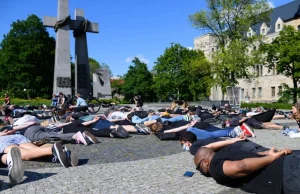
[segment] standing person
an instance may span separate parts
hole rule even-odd
[[[76,112],[85,111],[86,111],[88,106],[84,99],[82,97],[81,99],[81,94],[79,93],[76,94],[77,101],[76,105],[73,105],[69,106],[70,109]]]
[[[59,108],[64,108],[65,102],[65,97],[63,93],[61,92],[59,93],[58,102]]]
[[[135,97],[134,95],[134,101],[136,105],[136,108],[139,110],[143,110],[142,107],[143,107],[143,103],[142,99],[140,95],[136,95]]]
[[[4,105],[9,106],[10,104],[10,98],[8,94],[6,92],[4,96],[4,101],[3,105],[6,106]]]
[[[54,95],[53,93],[52,97],[51,102],[52,100],[51,104],[51,108],[53,108],[57,107],[58,101],[58,99],[55,93]]]

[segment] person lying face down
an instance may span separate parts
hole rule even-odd
[[[245,191],[255,193],[300,193],[300,186],[299,182],[300,178],[300,170],[298,166],[300,159],[299,151],[295,151],[291,156],[292,150],[289,149],[277,150],[273,148],[268,151],[260,153],[255,153],[238,150],[239,149],[220,150],[216,152],[211,148],[205,147],[201,147],[197,152],[194,158],[194,162],[197,170],[198,170],[205,176],[211,176],[220,184],[231,187],[239,187]]]

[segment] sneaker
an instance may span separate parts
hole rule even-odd
[[[243,135],[243,132],[241,128],[239,127],[241,126],[238,126],[236,127],[232,130],[229,132],[228,136],[232,138],[234,138],[240,136],[242,133]]]
[[[72,166],[77,166],[79,161],[76,153],[75,152],[68,149],[67,149],[66,145],[64,148],[64,152],[65,152],[69,161]]]
[[[240,128],[241,128],[244,134],[249,137],[253,137],[254,139],[255,135],[253,130],[248,124],[244,123],[243,123]]]
[[[143,124],[139,123],[141,124],[136,124],[137,129],[138,127],[138,132],[139,132],[143,133],[147,135],[151,133],[151,129],[150,131],[149,127],[147,127]]]
[[[76,133],[76,140],[78,144],[83,143],[81,144],[87,145],[88,145],[88,144],[82,133],[79,131]]]
[[[19,148],[15,147],[14,147],[8,152],[7,156],[7,160],[8,170],[9,170],[8,175],[9,179],[12,184],[18,184],[22,182],[23,180],[24,173],[24,169],[20,151]]]
[[[56,144],[55,142],[52,148],[52,152],[54,157],[52,161],[55,162],[57,162],[57,159],[61,164],[61,165],[67,168],[70,166],[70,163],[66,153],[65,153],[63,148],[60,142],[56,142]]]
[[[120,125],[117,129],[117,131],[118,131],[123,134],[126,138],[130,137],[129,133],[121,126]]]
[[[87,131],[85,131],[81,134],[83,134],[83,136],[87,142],[91,142],[89,143],[94,144],[98,143],[98,139],[93,135],[89,132]]]
[[[126,134],[122,133],[118,128],[114,128],[114,130],[113,128],[111,133],[112,137],[116,138],[120,138],[125,139],[127,137]]]

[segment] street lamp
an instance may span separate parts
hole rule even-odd
[[[180,54],[180,48],[179,46],[177,52],[177,57],[178,61],[177,62],[179,66],[180,57],[179,52]],[[177,100],[179,100],[179,88],[177,88]],[[169,43],[171,44],[171,48],[172,46],[173,48],[174,42]]]

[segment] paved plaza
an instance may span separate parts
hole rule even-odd
[[[143,193],[245,193],[240,190],[226,187],[216,184],[212,178],[206,178],[196,171],[193,162],[193,156],[188,152],[184,152],[178,141],[161,141],[153,135],[132,135],[132,137],[127,139],[103,138],[99,138],[101,143],[89,146],[77,145],[68,145],[72,150],[76,150],[80,160],[80,164],[76,167],[64,168],[57,164],[51,162],[51,158],[46,158],[40,161],[23,162],[26,169],[24,181],[21,185],[11,186],[7,177],[7,170],[4,168],[0,169],[0,187],[1,193],[15,193],[20,194],[24,193],[28,194],[37,193]],[[282,136],[279,131],[271,130],[255,130],[257,137],[251,140],[267,147],[271,147],[299,149],[300,145],[299,139],[292,139]],[[296,126],[294,121],[288,120],[276,120],[274,122]],[[196,174],[192,177],[183,177],[184,171],[192,171]]]

